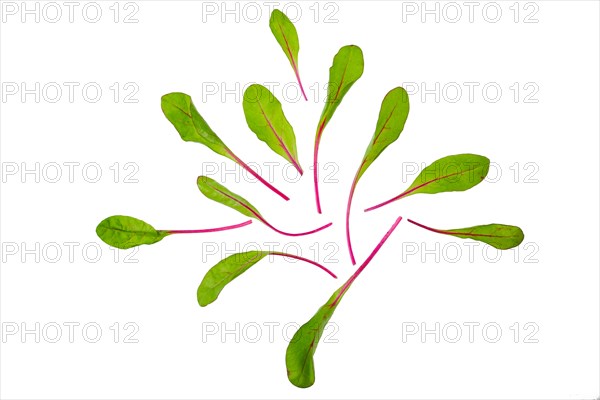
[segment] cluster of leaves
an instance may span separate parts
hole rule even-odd
[[[172,234],[213,232],[243,227],[256,220],[282,235],[295,236],[313,234],[329,227],[331,223],[304,233],[290,233],[279,230],[269,223],[250,202],[209,177],[199,176],[196,182],[201,193],[208,198],[231,208],[252,219],[235,225],[199,230],[157,230],[143,221],[129,216],[112,216],[102,221],[96,228],[97,236],[110,245],[123,249],[145,244],[153,244]],[[309,321],[300,327],[290,342],[285,356],[288,378],[293,385],[306,388],[315,382],[314,355],[325,326],[350,287],[375,256],[403,218],[399,216],[371,253],[343,285],[339,287]],[[243,110],[249,128],[277,154],[293,165],[302,176],[303,171],[299,161],[293,127],[286,118],[280,101],[264,86],[253,84],[244,93]],[[481,183],[487,175],[490,162],[486,157],[474,154],[458,154],[441,158],[424,168],[411,185],[395,197],[366,209],[371,211],[412,195],[465,191]],[[409,112],[408,94],[401,86],[388,91],[382,102],[374,132],[350,188],[346,214],[346,237],[351,263],[356,264],[350,233],[350,214],[353,197],[358,183],[369,167],[387,147],[398,139],[404,128]],[[218,154],[230,159],[246,169],[262,183],[285,200],[290,199],[251,169],[218,137],[198,111],[189,95],[182,93],[170,93],[162,97],[161,105],[164,115],[173,125],[183,140],[202,144]],[[355,82],[362,76],[364,67],[363,53],[358,46],[350,45],[341,48],[334,58],[329,73],[329,82],[326,102],[317,126],[314,148],[314,186],[317,211],[321,213],[318,183],[318,152],[323,132],[343,99]],[[250,251],[229,256],[210,268],[197,289],[197,302],[203,307],[215,301],[225,286],[268,255],[292,257],[317,266],[336,279],[333,273],[315,261],[293,255],[270,251]],[[515,226],[492,223],[465,228],[447,229],[435,229],[409,219],[410,223],[430,231],[463,239],[477,240],[502,250],[518,246],[524,238],[522,230]],[[271,30],[289,60],[305,98],[298,67],[299,41],[295,26],[280,10],[274,10],[269,22]]]

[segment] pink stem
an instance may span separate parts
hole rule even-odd
[[[321,137],[322,132],[325,124],[325,120],[324,119],[319,127],[317,133],[315,140],[314,154],[313,163],[313,171],[315,194],[316,204],[318,213],[320,214],[322,213],[319,194],[318,177],[318,153]]]
[[[325,229],[331,226],[332,224],[331,222],[325,225],[313,230],[307,232],[299,233],[290,233],[282,231],[276,228],[269,223],[264,219],[261,217],[260,219],[263,223],[276,232],[287,236],[303,236],[315,233]]]
[[[375,206],[370,207],[364,210],[366,212],[374,210],[384,206],[388,204],[398,200],[404,197],[405,193],[403,193],[391,199],[381,203]]]
[[[228,154],[241,166],[245,169],[257,179],[266,186],[285,200],[288,201],[290,198],[277,189],[263,178],[246,164],[233,153],[229,150],[227,150]]]
[[[298,68],[294,68],[294,71],[298,82],[303,96],[306,102],[307,101],[308,101],[307,97],[304,90],[300,77],[299,73]]]
[[[394,223],[368,257],[346,282],[342,287],[342,289],[336,298],[331,304],[330,307],[334,307],[340,299],[345,293],[349,288],[354,281],[362,272],[378,252],[396,228],[401,221],[403,217],[399,216]]]
[[[337,276],[328,269],[322,265],[316,262],[309,259],[291,254],[276,252],[272,252],[269,254],[287,257],[303,261],[309,263],[318,267],[329,274],[330,275],[337,280]]]
[[[206,233],[222,231],[234,229],[246,226],[252,223],[252,219],[242,223],[222,227],[206,229],[194,230],[168,230],[167,232],[170,234],[177,234],[200,233]]]
[[[358,176],[358,171],[352,184],[348,200],[346,214],[346,234],[347,244],[352,264],[355,265],[356,263],[352,247],[351,239],[350,234],[350,213],[353,197],[357,182]]]
[[[420,227],[433,232],[443,234],[450,234],[449,232],[436,229],[428,227],[424,225],[410,219],[407,219],[408,221],[409,222]]]

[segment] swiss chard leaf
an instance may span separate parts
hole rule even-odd
[[[194,105],[190,96],[184,93],[179,93],[175,92],[164,95],[161,99],[161,107],[163,112],[166,117],[174,126],[184,141],[196,142],[205,145],[216,153],[231,159],[235,161],[231,152],[199,113]]]
[[[387,93],[382,102],[375,130],[353,182],[349,194],[346,213],[346,233],[347,243],[352,264],[356,264],[352,246],[350,232],[350,213],[353,196],[355,190],[358,182],[364,173],[368,168],[388,146],[397,140],[402,132],[409,113],[409,104],[408,93],[401,87],[396,87]]]
[[[245,89],[243,101],[243,108],[247,123],[249,127],[257,136],[260,140],[264,142],[276,153],[295,166],[301,176],[303,172],[298,160],[296,143],[296,139],[293,128],[283,113],[282,105],[272,92],[262,85],[254,84]]]
[[[197,290],[197,299],[199,304],[203,307],[215,301],[224,287],[270,253],[266,251],[250,251],[248,252],[234,254],[222,260],[214,266],[207,272]]]
[[[421,172],[410,186],[398,196],[365,210],[370,211],[378,208],[405,197],[418,193],[431,194],[456,191],[465,191],[477,185],[483,181],[487,175],[489,168],[490,160],[484,156],[473,154],[459,154],[441,158],[425,168]]]
[[[127,249],[144,244],[152,244],[158,242],[171,233],[169,231],[157,230],[147,223],[134,217],[118,215],[107,218],[100,222],[96,228],[96,232],[99,238],[109,245],[121,249]]]
[[[225,187],[214,180],[206,176],[199,176],[197,179],[197,184],[200,191],[207,197],[212,200],[227,206],[246,216],[263,221],[262,216],[260,213],[251,203],[241,196],[232,192]]]
[[[302,388],[307,388],[314,384],[315,378],[314,355],[321,337],[326,326],[337,307],[344,293],[344,285],[334,292],[327,302],[322,306],[310,320],[300,327],[289,343],[286,352],[286,361],[287,373],[289,381],[296,386]]]
[[[480,241],[501,250],[506,250],[518,246],[524,239],[524,234],[520,227],[510,225],[496,224],[479,225],[466,228],[454,229],[447,229],[443,230],[431,228],[409,219],[408,221],[414,224],[430,231],[442,234],[449,235],[464,239],[470,239]]]
[[[350,45],[341,48],[334,58],[333,63],[329,70],[329,79],[327,99],[318,124],[317,129],[314,148],[314,161],[313,161],[315,196],[318,212],[321,213],[321,209],[318,184],[318,153],[320,142],[324,128],[331,119],[335,111],[348,91],[352,86],[362,75],[364,68],[364,62],[362,50],[358,46]]]
[[[250,251],[241,253],[234,254],[222,260],[209,270],[198,287],[197,294],[198,303],[203,307],[215,301],[224,287],[266,256],[271,255],[294,258],[314,265],[323,270],[333,277],[337,278],[332,272],[320,264],[311,260],[298,256],[290,254],[268,251]]]
[[[399,217],[364,262],[346,282],[337,290],[333,294],[329,299],[308,322],[301,326],[295,334],[289,344],[286,353],[286,363],[288,379],[296,386],[302,388],[313,386],[315,379],[314,356],[318,344],[324,329],[343,297],[352,284],[374,257],[384,244],[400,222],[403,217]]]
[[[287,196],[277,189],[258,174],[231,151],[210,127],[199,113],[194,105],[190,96],[183,93],[172,93],[162,96],[161,105],[164,114],[177,130],[183,140],[200,143],[206,146],[215,152],[234,161],[244,168],[264,185],[284,199],[289,200]]]
[[[319,228],[307,232],[297,233],[290,233],[279,230],[269,223],[252,204],[241,196],[232,192],[211,178],[204,176],[199,176],[197,180],[197,184],[201,192],[210,199],[227,206],[249,217],[257,219],[266,225],[271,229],[283,235],[290,236],[302,236],[318,232],[329,227],[333,223],[329,223]]]
[[[302,93],[305,100],[308,100],[303,88],[300,77],[298,63],[299,41],[296,29],[294,25],[286,15],[278,9],[274,9],[269,20],[269,25],[272,32],[277,41],[286,55],[294,71]]]

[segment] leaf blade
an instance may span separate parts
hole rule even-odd
[[[356,265],[352,244],[350,229],[350,215],[353,197],[357,185],[359,180],[369,167],[387,147],[398,139],[404,128],[409,112],[409,105],[408,94],[404,88],[400,87],[396,87],[387,93],[382,102],[376,126],[375,131],[367,148],[360,166],[357,171],[351,187],[347,203],[346,216],[346,237],[348,249],[352,265]]]
[[[410,186],[399,195],[386,201],[365,209],[365,211],[371,211],[398,200],[416,194],[435,194],[440,193],[465,191],[476,186],[484,180],[489,170],[490,160],[486,157],[474,154],[465,153],[463,154],[451,155],[438,159],[422,170]]]
[[[344,285],[335,291],[325,304],[321,306],[311,319],[301,326],[290,341],[286,351],[286,365],[288,378],[291,383],[300,388],[306,388],[312,386],[315,380],[314,355],[325,327],[332,316],[345,292],[346,285]]]
[[[404,128],[409,112],[409,103],[408,94],[404,88],[400,87],[396,87],[388,92],[384,98],[381,105],[375,131],[366,150],[361,167],[359,168],[357,182],[368,168],[379,156],[387,147],[398,139]]]
[[[254,84],[245,89],[243,100],[243,108],[247,124],[260,140],[266,143],[274,152],[282,157],[292,164],[302,176],[303,172],[298,160],[296,139],[293,128],[287,119],[283,111],[282,105],[272,92],[262,85]]]
[[[152,244],[161,241],[164,237],[168,236],[171,232],[157,230],[147,223],[134,217],[118,215],[114,215],[107,218],[100,222],[96,229],[96,233],[102,241],[111,246],[121,249],[127,249],[145,244]]]
[[[480,225],[465,228],[449,229],[437,229],[429,227],[409,219],[407,220],[413,224],[433,232],[454,236],[463,239],[470,239],[480,241],[500,250],[506,250],[518,246],[524,239],[524,232],[517,226],[492,223],[494,224]]]
[[[343,98],[356,81],[361,77],[364,69],[364,60],[362,51],[359,46],[349,45],[341,48],[334,57],[332,65],[329,70],[329,78],[327,99],[318,124],[314,143],[313,164],[313,179],[315,194],[315,200],[318,213],[321,213],[318,178],[318,155],[321,138],[324,130]]]
[[[204,307],[210,304],[216,300],[223,289],[236,278],[242,274],[265,257],[269,253],[265,251],[248,251],[250,252],[237,253],[225,258],[211,268],[205,275],[197,290],[197,299],[200,306]]]
[[[364,70],[364,59],[362,51],[357,45],[348,45],[341,48],[334,57],[332,65],[329,70],[328,92],[326,102],[318,125],[322,131],[327,124],[331,119],[337,108],[349,90],[362,75]]]
[[[206,176],[199,176],[197,179],[197,185],[200,191],[208,198],[222,204],[235,210],[246,216],[260,220],[264,222],[260,213],[251,203],[241,196],[232,192],[228,189],[214,180]]]
[[[299,49],[300,49],[297,31],[294,25],[288,17],[281,11],[277,9],[274,9],[271,14],[269,21],[269,26],[276,40],[282,49],[291,65],[295,74],[305,101],[308,100],[303,87],[299,74],[298,57]]]
[[[190,96],[184,93],[174,92],[162,96],[161,101],[161,108],[165,116],[175,128],[183,140],[203,144],[218,154],[222,155],[235,161],[230,151],[224,143],[210,127],[197,110]]]

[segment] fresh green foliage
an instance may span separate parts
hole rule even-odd
[[[100,222],[96,228],[96,232],[99,238],[109,245],[121,249],[127,249],[144,244],[152,244],[160,241],[171,233],[167,231],[161,230],[157,230],[147,223],[134,217],[117,215],[106,218]]]
[[[144,244],[152,244],[158,242],[168,235],[177,234],[208,233],[228,230],[242,227],[251,224],[251,220],[238,224],[214,228],[194,230],[157,230],[145,222],[134,217],[117,215],[109,217],[104,220],[97,226],[96,231],[97,235],[106,243],[114,247],[122,249],[126,249],[138,246]]]
[[[200,306],[204,307],[216,300],[224,287],[270,253],[266,251],[249,251],[242,253],[237,253],[229,256],[222,260],[214,266],[207,272],[197,290],[197,299]]]
[[[294,165],[301,176],[303,172],[298,160],[296,144],[296,139],[293,128],[287,119],[283,112],[282,105],[272,92],[262,85],[254,84],[245,89],[243,100],[243,108],[247,123],[249,127],[257,136],[260,140],[264,142],[276,153]]]
[[[286,353],[286,363],[288,378],[292,384],[298,387],[305,388],[312,386],[315,380],[314,355],[318,344],[324,329],[344,295],[356,279],[362,272],[378,252],[396,228],[403,218],[399,216],[394,223],[368,257],[349,279],[339,288],[308,322],[301,326],[295,334],[289,344]]]
[[[353,182],[349,194],[346,213],[346,237],[350,256],[352,264],[356,264],[355,258],[353,253],[350,232],[350,213],[354,192],[358,182],[364,173],[368,168],[388,146],[397,140],[402,132],[409,113],[409,104],[408,93],[401,87],[396,87],[387,93],[382,102],[375,130]]]
[[[345,285],[334,292],[327,302],[321,307],[311,319],[300,327],[291,340],[286,351],[286,365],[288,378],[291,383],[300,388],[306,388],[312,386],[315,380],[315,376],[314,355],[324,330],[327,324],[332,316],[345,292],[342,292]]]
[[[241,196],[232,192],[219,183],[208,177],[204,176],[200,176],[197,180],[197,184],[201,192],[210,199],[227,206],[245,215],[259,220],[273,230],[283,235],[290,236],[302,236],[318,232],[329,227],[333,223],[329,223],[319,228],[307,232],[297,233],[290,233],[279,230],[269,223],[252,204]]]
[[[470,239],[483,242],[501,250],[506,250],[518,246],[524,239],[524,234],[520,227],[510,225],[496,224],[481,225],[457,229],[447,229],[443,230],[431,228],[409,219],[407,220],[414,224],[430,231],[442,234],[449,235],[464,239]]]
[[[425,168],[421,172],[410,186],[401,194],[389,200],[367,209],[364,211],[370,211],[378,208],[405,197],[419,193],[432,194],[457,191],[465,191],[477,185],[483,181],[487,175],[489,169],[490,161],[487,157],[474,154],[459,154],[441,158]]]
[[[269,25],[272,32],[277,41],[286,55],[293,69],[305,100],[308,100],[305,93],[300,79],[298,63],[299,41],[296,29],[294,25],[286,15],[278,9],[274,9],[269,20]]]
[[[230,150],[210,127],[195,107],[190,96],[184,93],[170,93],[163,96],[161,100],[161,107],[164,114],[177,130],[183,140],[203,144],[218,154],[222,155],[235,161]]]
[[[226,187],[220,184],[213,179],[206,176],[199,176],[197,179],[197,185],[200,191],[208,198],[233,209],[246,216],[257,219],[262,220],[262,216],[260,213],[251,203],[241,196],[228,190]]]
[[[236,162],[271,190],[287,201],[289,198],[265,180],[253,170],[230,150],[209,126],[197,110],[192,101],[189,95],[182,93],[171,93],[161,97],[161,107],[164,114],[176,129],[184,141],[196,142],[205,145],[215,152]]]
[[[337,276],[320,264],[311,260],[295,255],[270,251],[247,251],[249,252],[237,253],[232,255],[222,260],[210,269],[205,276],[198,288],[197,293],[198,304],[203,307],[215,301],[224,287],[251,267],[268,255],[280,256],[292,258],[306,262],[314,265],[325,271],[334,278]]]
[[[327,99],[318,124],[317,129],[314,146],[313,173],[316,203],[318,212],[321,213],[318,182],[318,153],[320,142],[324,128],[328,124],[337,108],[346,94],[352,86],[362,75],[364,68],[364,62],[362,50],[357,46],[353,45],[349,45],[341,48],[334,58],[333,63],[329,70],[329,78]]]

